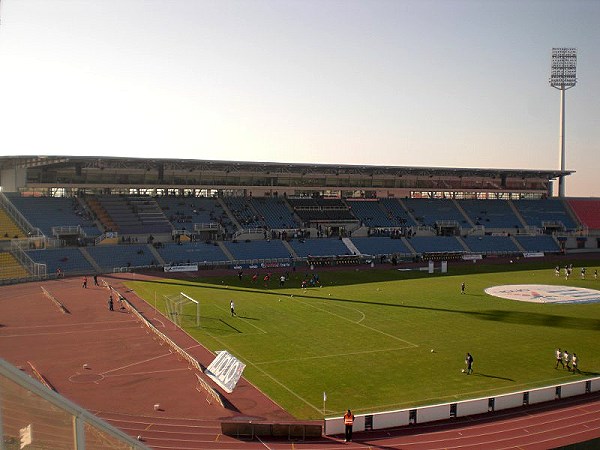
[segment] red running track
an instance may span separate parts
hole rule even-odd
[[[478,448],[495,449],[545,449],[600,438],[600,393],[507,411],[429,424],[421,424],[391,430],[355,433],[354,442],[345,444],[339,437],[324,437],[304,441],[260,440],[247,441],[221,435],[220,421],[247,420],[287,423],[295,419],[242,378],[233,394],[223,394],[233,407],[226,410],[206,401],[206,396],[196,390],[195,375],[186,362],[173,353],[129,313],[120,310],[116,301],[114,313],[107,310],[108,291],[88,281],[88,289],[82,289],[80,279],[72,278],[45,282],[1,287],[0,296],[0,357],[30,373],[29,360],[61,394],[132,436],[140,436],[147,445],[156,449],[190,450],[201,449],[319,449],[323,448],[424,449]],[[181,331],[169,326],[164,318],[132,293],[126,293],[118,278],[108,279],[147,319],[206,367],[215,356]],[[65,314],[40,291],[42,285],[72,313]]]

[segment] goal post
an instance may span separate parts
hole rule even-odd
[[[167,317],[177,326],[182,327],[182,320],[187,317],[192,317],[195,315],[195,326],[200,328],[200,303],[190,296],[182,292],[181,293],[169,296],[165,295],[165,308]],[[195,304],[195,314],[189,311]],[[184,309],[188,310],[187,314],[184,313]]]
[[[185,304],[185,300],[189,300],[191,302],[196,304],[196,326],[199,327],[200,325],[200,303],[198,300],[194,300],[193,298],[188,295],[183,293],[184,292],[180,292],[179,294],[183,297],[182,307],[184,302]]]

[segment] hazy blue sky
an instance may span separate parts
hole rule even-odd
[[[567,92],[567,168],[578,172],[567,179],[567,196],[600,196],[600,1],[510,1],[248,0],[0,0],[0,153],[6,155],[47,154],[187,158],[204,159],[452,167],[558,169],[559,91],[549,87],[551,47],[578,47],[578,85]]]

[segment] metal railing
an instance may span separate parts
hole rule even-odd
[[[0,448],[62,448],[72,448],[76,450],[87,448],[133,450],[145,450],[150,448],[136,440],[55,392],[20,370],[0,358],[0,409],[3,413],[0,417]],[[29,424],[24,428],[14,424]]]
[[[32,226],[31,224],[2,192],[0,190],[0,203],[10,217],[14,220],[16,224],[24,230],[27,234],[36,236],[43,235],[40,229]]]
[[[52,232],[53,236],[68,235],[76,235],[84,237],[87,235],[83,230],[80,225],[75,226],[56,226],[52,227]]]
[[[11,247],[10,252],[21,265],[26,268],[30,274],[34,277],[38,279],[42,279],[47,278],[47,268],[46,264],[38,263],[34,261],[28,256],[20,245],[13,245],[16,240],[11,241]]]

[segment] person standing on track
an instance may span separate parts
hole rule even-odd
[[[352,435],[354,416],[350,409],[348,409],[344,416],[345,434],[345,442],[351,442],[352,440]]]
[[[114,303],[113,299],[112,294],[110,294],[108,302],[109,311],[114,311]]]

